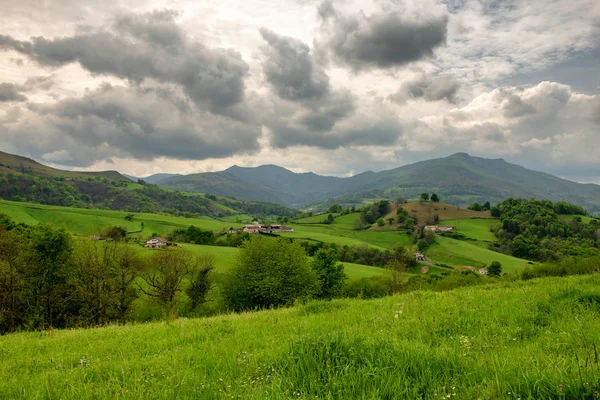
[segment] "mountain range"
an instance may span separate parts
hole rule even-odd
[[[233,166],[223,171],[184,175],[174,174],[156,174],[142,179],[147,182],[172,190],[219,195],[237,199],[273,203],[292,208],[322,210],[335,203],[346,206],[363,204],[377,199],[416,198],[422,193],[435,193],[448,203],[460,206],[470,205],[474,202],[498,202],[510,197],[546,199],[553,201],[565,201],[583,206],[591,213],[600,213],[600,185],[571,182],[546,173],[530,170],[501,159],[489,159],[471,156],[465,153],[458,153],[447,157],[429,160],[379,172],[366,172],[347,178],[319,175],[312,173],[296,173],[275,165],[252,167]],[[24,171],[47,176],[63,176],[67,178],[101,177],[114,181],[137,181],[137,177],[121,174],[116,171],[88,172],[64,171],[45,166],[28,158],[0,152],[0,173]]]
[[[291,208],[323,208],[328,204],[337,203],[346,205],[359,204],[372,199],[381,198],[395,199],[400,196],[410,200],[417,197],[422,193],[436,193],[448,203],[463,206],[478,202],[498,202],[510,197],[547,199],[554,201],[566,201],[586,207],[591,212],[600,212],[600,185],[571,182],[546,173],[530,170],[500,159],[489,159],[471,156],[465,153],[458,153],[447,157],[424,161],[381,172],[366,172],[347,178],[319,175],[312,173],[296,173],[274,165],[265,165],[252,168],[233,166],[223,171],[164,177],[157,181],[158,185],[175,190],[216,194],[243,199],[277,203]]]

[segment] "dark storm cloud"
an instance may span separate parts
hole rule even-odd
[[[394,120],[383,120],[370,124],[366,123],[362,126],[347,128],[334,129],[326,132],[316,132],[307,130],[304,126],[291,125],[285,121],[277,121],[272,127],[269,127],[277,133],[271,138],[271,145],[277,148],[282,148],[299,145],[303,146],[316,147],[330,150],[348,146],[391,146],[397,141],[402,132],[402,128],[398,122]]]
[[[402,84],[398,92],[389,97],[390,99],[398,103],[402,103],[410,98],[423,98],[429,101],[438,101],[446,99],[450,103],[456,103],[456,94],[460,87],[459,83],[451,78],[446,76],[440,76],[432,78],[423,76],[418,79],[406,82]]]
[[[294,38],[282,36],[263,28],[259,30],[262,37],[267,43],[263,50],[265,57],[263,64],[263,71],[267,81],[281,98],[289,100],[300,100],[325,97],[330,91],[329,78],[323,70],[314,64],[309,46]]]
[[[23,88],[18,85],[10,83],[0,83],[0,102],[19,102],[26,101],[28,98],[20,93]]]
[[[172,92],[137,88],[117,87],[106,84],[97,90],[86,93],[82,98],[68,98],[53,104],[29,104],[27,114],[4,126],[0,120],[0,127],[5,133],[3,139],[17,148],[24,146],[23,152],[41,159],[72,166],[88,166],[99,160],[107,160],[114,156],[129,157],[144,160],[151,160],[162,156],[178,159],[189,159],[198,160],[230,156],[237,153],[250,153],[258,149],[257,139],[261,133],[260,125],[252,125],[210,113],[186,109]]]
[[[336,11],[331,2],[325,2],[319,7],[318,11],[323,21],[323,49],[331,58],[356,70],[366,68],[389,68],[403,65],[433,55],[433,50],[437,47],[445,44],[447,32],[447,17],[440,17],[422,21],[414,21],[404,20],[399,12],[377,14],[368,17],[364,15],[354,16],[346,16]]]
[[[176,13],[169,11],[161,11],[147,14],[135,15],[125,15],[118,17],[113,25],[114,31],[104,30],[77,34],[71,37],[49,39],[42,37],[34,37],[27,41],[20,41],[7,36],[0,36],[0,49],[11,49],[29,57],[42,65],[59,66],[76,62],[92,73],[113,75],[139,84],[147,78],[152,78],[164,83],[173,83],[179,85],[196,104],[207,107],[214,113],[228,114],[227,108],[243,102],[245,89],[244,80],[249,68],[238,52],[230,49],[211,49],[198,42],[189,40],[174,20]]]

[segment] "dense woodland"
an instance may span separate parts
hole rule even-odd
[[[586,215],[584,208],[562,202],[554,203],[548,201],[516,199],[510,198],[492,208],[497,210],[500,217],[500,224],[493,230],[499,242],[492,243],[491,248],[521,258],[539,261],[557,260],[567,256],[591,257],[600,255],[600,224],[598,220],[592,219],[587,223],[583,222],[582,218],[577,216],[571,219],[561,218],[561,215]]]

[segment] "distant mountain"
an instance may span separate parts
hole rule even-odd
[[[449,203],[462,206],[478,201],[498,202],[508,197],[536,198],[557,201],[566,201],[584,206],[591,211],[600,211],[600,186],[592,184],[582,184],[569,181],[541,172],[530,170],[501,159],[489,159],[471,156],[465,153],[458,153],[448,157],[429,160],[377,173],[367,172],[348,178],[317,175],[313,173],[295,173],[284,168],[272,165],[249,168],[234,166],[222,172],[202,173],[168,178],[161,181],[159,185],[172,189],[224,195],[241,199],[273,202],[291,207],[302,208],[321,203],[359,204],[366,200],[377,198],[393,199],[398,197],[415,198],[424,192],[436,193]]]
[[[122,174],[135,182],[136,182],[141,179],[148,183],[153,184],[158,184],[163,181],[170,178],[182,176],[181,174],[159,173],[158,174],[154,174],[146,177],[137,177],[130,175],[126,174]]]

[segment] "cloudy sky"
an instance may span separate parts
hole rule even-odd
[[[68,169],[113,169],[139,176],[162,172],[188,173],[221,170],[235,164],[246,166],[277,164],[294,170],[346,176],[366,170],[380,170],[460,152],[486,157],[499,158],[578,181],[600,183],[600,3],[596,0],[369,0],[237,0],[138,0],[116,1],[92,0],[0,0],[0,150],[28,156],[44,163]]]

